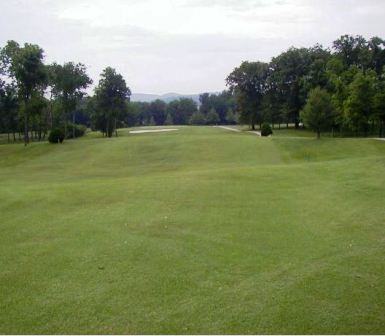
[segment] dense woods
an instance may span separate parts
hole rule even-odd
[[[342,135],[367,135],[376,133],[380,136],[384,136],[385,111],[384,106],[385,88],[385,41],[377,37],[367,40],[361,36],[353,36],[345,35],[333,42],[332,49],[326,49],[319,45],[309,48],[291,48],[272,59],[270,63],[256,62],[244,62],[227,77],[227,83],[236,100],[241,122],[249,124],[253,128],[264,121],[273,124],[292,123],[298,128],[301,122],[318,133],[322,131],[338,132]]]
[[[333,42],[331,49],[316,45],[310,48],[291,48],[273,58],[270,63],[245,61],[231,72],[226,79],[228,90],[216,94],[204,93],[200,95],[199,104],[188,98],[182,98],[166,103],[160,99],[149,103],[130,101],[131,92],[123,77],[111,67],[104,69],[92,95],[86,95],[87,89],[92,83],[82,63],[44,64],[44,50],[37,45],[27,44],[20,46],[16,41],[9,41],[0,50],[0,133],[6,133],[9,141],[23,141],[26,145],[31,140],[45,140],[49,133],[62,134],[65,139],[83,135],[86,127],[103,132],[105,136],[111,137],[119,127],[150,125],[183,125],[248,124],[253,129],[265,123],[276,126],[293,124],[296,128],[304,126],[313,130],[319,135],[325,131],[335,135],[364,136],[373,134],[384,137],[385,115],[385,41],[375,36],[368,40],[361,36],[345,35]]]

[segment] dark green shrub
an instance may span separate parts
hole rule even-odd
[[[73,138],[73,127],[75,131],[75,138],[83,136],[86,132],[87,129],[86,126],[79,124],[75,124],[69,123],[67,127],[67,137],[68,139]]]
[[[50,133],[48,139],[50,143],[62,143],[64,140],[64,133],[61,129],[55,128],[57,129],[53,129]]]
[[[268,136],[272,134],[273,133],[270,124],[266,123],[263,123],[261,126],[261,135],[264,136]]]

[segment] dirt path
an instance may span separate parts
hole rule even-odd
[[[163,132],[176,131],[179,129],[150,129],[148,130],[139,130],[129,131],[129,133],[133,134],[150,133]]]

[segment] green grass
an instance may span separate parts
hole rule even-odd
[[[385,142],[366,139],[262,138],[246,133],[238,133],[210,127],[182,127],[174,133],[128,135],[127,130],[121,130],[118,138],[106,139],[90,134],[83,138],[58,145],[35,143],[26,148],[21,145],[0,145],[0,333],[94,333],[189,333],[326,333],[381,334],[385,332]]]

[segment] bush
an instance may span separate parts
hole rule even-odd
[[[58,128],[54,129],[50,132],[48,139],[50,143],[62,143],[64,140],[64,132],[60,129],[56,129]]]
[[[263,123],[261,127],[261,135],[264,136],[268,136],[272,134],[273,133],[270,124],[266,123]]]
[[[73,127],[75,130],[75,138],[80,137],[84,135],[87,129],[86,126],[79,124],[75,124],[69,123],[67,127],[67,137],[68,139],[73,138]]]
[[[211,109],[207,114],[206,121],[208,125],[214,125],[218,124],[220,120],[219,117],[218,113],[214,110],[216,109]]]
[[[201,112],[197,111],[193,113],[190,119],[190,124],[195,125],[204,125],[206,123],[206,119],[204,114]]]

